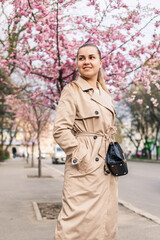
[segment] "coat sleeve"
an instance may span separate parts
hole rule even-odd
[[[61,95],[58,106],[56,114],[54,121],[54,126],[53,135],[55,140],[64,151],[67,155],[71,155],[71,160],[73,165],[78,164],[81,162],[86,155],[87,154],[87,150],[86,146],[82,143],[77,141],[76,137],[73,134],[71,130],[72,130],[74,123],[76,115],[76,102],[75,95],[73,92],[73,90],[71,91],[72,86],[69,84],[64,87],[64,88]]]

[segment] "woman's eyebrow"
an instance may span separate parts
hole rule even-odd
[[[89,54],[89,56],[94,56],[96,54],[92,53],[94,54]],[[84,57],[86,55],[81,55],[80,53],[79,57]]]

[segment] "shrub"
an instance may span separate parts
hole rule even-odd
[[[0,148],[0,161],[3,161],[9,158],[9,152],[8,151],[6,152],[5,153],[4,149]]]

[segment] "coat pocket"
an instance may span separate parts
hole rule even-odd
[[[71,169],[70,171],[70,175],[74,175],[74,176],[83,174],[87,173],[90,166],[90,161],[91,157],[90,155],[90,151],[88,150],[87,154],[84,156],[78,164],[74,165],[70,163],[71,165],[70,164]]]
[[[89,109],[87,106],[87,108],[85,107],[81,109],[80,109],[77,111],[75,119],[78,120],[83,119],[94,118],[98,118],[99,116],[99,111],[98,107],[95,107],[95,109],[92,105]]]

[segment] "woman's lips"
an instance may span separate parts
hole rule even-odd
[[[91,69],[91,67],[85,67],[82,69],[85,69],[83,70],[88,69],[86,70]]]

